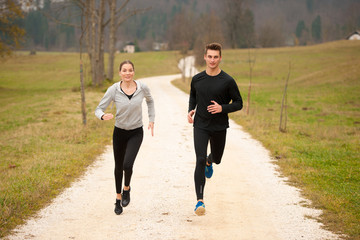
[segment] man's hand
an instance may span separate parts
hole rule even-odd
[[[207,108],[208,112],[210,112],[212,114],[221,113],[222,111],[222,106],[218,104],[218,103],[213,100],[211,101],[213,104],[208,106]]]
[[[187,116],[188,120],[189,123],[193,123],[193,115],[195,114],[195,110],[191,110],[188,114]]]

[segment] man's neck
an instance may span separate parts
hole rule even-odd
[[[218,67],[214,69],[208,68],[206,68],[206,71],[207,75],[211,76],[215,76],[219,74],[221,71],[222,70]]]

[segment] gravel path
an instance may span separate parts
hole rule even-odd
[[[52,204],[40,211],[37,217],[31,219],[24,225],[18,227],[9,239],[160,239],[183,239],[300,240],[338,239],[336,235],[322,229],[321,224],[314,220],[321,212],[304,206],[308,201],[300,197],[299,190],[286,184],[286,179],[280,177],[266,149],[249,135],[243,131],[241,127],[232,122],[228,131],[227,143],[222,163],[215,166],[213,178],[207,181],[205,191],[206,215],[201,217],[196,216],[193,211],[196,201],[193,178],[195,159],[192,136],[192,127],[186,120],[188,96],[170,84],[171,79],[180,78],[180,74],[142,79],[149,85],[155,100],[156,111],[155,136],[151,137],[146,128],[143,145],[135,162],[132,184],[131,202],[120,216],[114,214],[115,191],[113,172],[114,163],[111,146],[107,149],[89,169],[85,175],[55,199]],[[144,116],[145,127],[148,121]]]

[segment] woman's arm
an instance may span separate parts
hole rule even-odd
[[[109,105],[114,99],[115,91],[116,89],[114,84],[113,86],[109,87],[101,100],[95,111],[95,113],[96,117],[102,120],[108,120],[114,117],[113,116],[113,115],[109,113],[105,114],[105,112],[104,112]]]

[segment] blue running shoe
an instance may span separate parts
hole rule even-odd
[[[196,205],[195,210],[194,210],[196,215],[200,216],[205,214],[205,204],[203,202],[199,201],[198,201]]]
[[[206,165],[205,170],[205,174],[206,178],[211,178],[213,174],[213,168],[212,164],[209,166]]]

